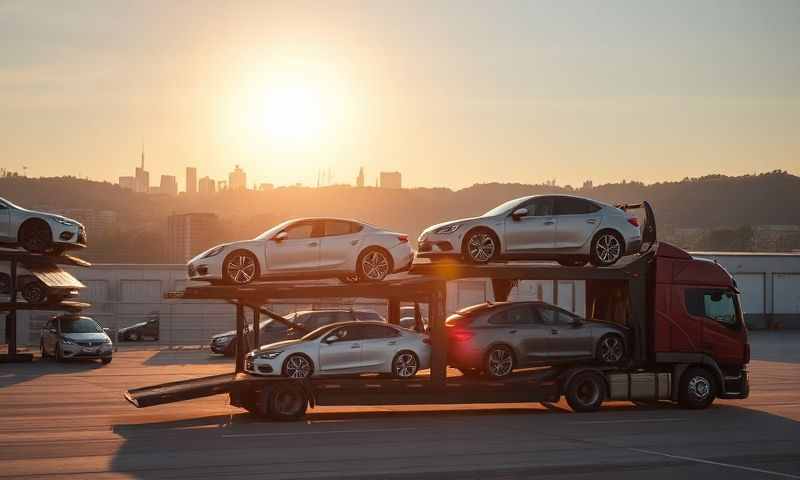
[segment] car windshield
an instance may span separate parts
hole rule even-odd
[[[481,216],[487,217],[499,215],[504,213],[510,210],[516,206],[529,199],[531,197],[527,197],[523,198],[519,198],[508,201],[488,211]]]
[[[261,240],[268,239],[272,237],[287,227],[288,225],[297,220],[288,220],[277,225],[267,230],[255,238],[257,240]]]
[[[321,337],[330,331],[337,328],[331,325],[327,325],[318,328],[312,331],[301,338],[302,341],[307,341],[316,339]]]
[[[97,322],[89,318],[77,318],[73,319],[61,319],[61,333],[99,333],[104,332]]]

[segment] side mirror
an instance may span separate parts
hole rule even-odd
[[[282,231],[273,237],[273,241],[280,242],[287,239],[288,238],[288,234],[286,231]]]
[[[103,329],[104,333],[109,334],[111,333],[111,329],[107,327],[103,327]]]
[[[335,342],[339,340],[339,338],[336,334],[332,334],[325,337],[324,342],[328,344],[334,343]]]
[[[529,212],[527,208],[522,207],[517,209],[513,211],[512,216],[512,217],[515,221],[520,219],[522,217],[526,216],[530,213]]]

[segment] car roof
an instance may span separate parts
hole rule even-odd
[[[371,310],[351,309],[320,309],[316,310],[305,310],[293,312],[299,315],[317,313],[340,313],[342,312],[347,313],[373,313],[377,315],[377,313]]]

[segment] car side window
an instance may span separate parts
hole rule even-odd
[[[303,222],[294,224],[288,227],[284,230],[287,234],[287,239],[289,240],[304,239],[311,238],[314,230],[314,224],[311,222]]]
[[[552,216],[554,213],[554,197],[538,197],[540,198],[535,198],[526,203],[523,207],[528,209],[528,216]]]
[[[594,203],[583,199],[571,197],[557,197],[555,204],[555,215],[566,215],[587,214],[596,212],[600,210],[600,207]]]
[[[365,339],[378,339],[391,338],[399,336],[399,333],[394,329],[390,327],[378,325],[364,325]]]
[[[577,317],[565,311],[556,308],[541,306],[537,308],[539,318],[539,322],[548,326],[570,326],[574,324]]]
[[[353,233],[353,226],[351,222],[343,221],[332,220],[328,220],[324,222],[324,236],[334,236],[347,235]]]
[[[528,306],[520,306],[516,307],[513,307],[498,313],[489,318],[489,324],[502,325],[520,325],[533,324],[534,322],[533,314],[531,310]]]

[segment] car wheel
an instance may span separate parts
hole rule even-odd
[[[596,353],[597,360],[608,365],[614,365],[620,363],[625,357],[625,345],[623,339],[619,335],[613,334],[607,334],[600,338],[597,346]]]
[[[22,297],[30,304],[42,304],[47,298],[46,287],[41,282],[33,280],[27,283],[22,287],[21,292]]]
[[[271,390],[267,404],[270,417],[276,420],[283,421],[287,421],[298,420],[304,416],[308,406],[308,399],[306,394],[302,387],[291,382],[284,382],[276,385]]]
[[[52,234],[49,226],[42,221],[34,221],[24,224],[19,233],[19,241],[21,246],[26,250],[32,253],[45,253],[52,245]]]
[[[570,380],[567,386],[565,395],[568,405],[576,412],[590,412],[599,409],[606,396],[606,388],[604,380],[599,374],[589,372],[576,375]]]
[[[716,385],[715,380],[712,375],[707,369],[699,367],[691,367],[685,371],[681,379],[679,395],[679,404],[683,407],[689,409],[703,409],[708,407],[714,400],[716,396]]]
[[[598,233],[594,238],[591,244],[590,262],[595,266],[608,266],[612,265],[621,259],[624,254],[624,242],[621,236],[617,232],[609,230],[605,230]]]
[[[514,366],[514,358],[513,353],[510,348],[504,345],[500,345],[490,348],[486,355],[484,371],[492,378],[503,378],[508,376],[512,373]]]
[[[101,358],[101,360],[102,364],[107,365],[111,363],[112,359],[112,357],[109,357],[105,358]]]
[[[400,351],[394,358],[392,362],[392,373],[395,378],[411,378],[417,374],[419,367],[419,361],[417,355],[410,351]]]
[[[382,281],[392,270],[392,261],[390,256],[384,249],[373,247],[369,247],[358,257],[357,270],[358,281]]]
[[[485,264],[490,262],[496,258],[499,251],[499,241],[496,235],[488,229],[476,229],[471,232],[465,237],[463,245],[463,253],[464,257],[468,262],[476,264]]]
[[[292,354],[285,361],[282,369],[283,375],[288,378],[299,379],[303,379],[309,377],[313,374],[314,368],[312,362],[308,357],[302,354]]]
[[[226,283],[231,284],[242,285],[247,284],[255,280],[259,277],[260,273],[258,262],[255,256],[251,252],[245,251],[235,251],[228,255],[223,262],[223,279]]]

